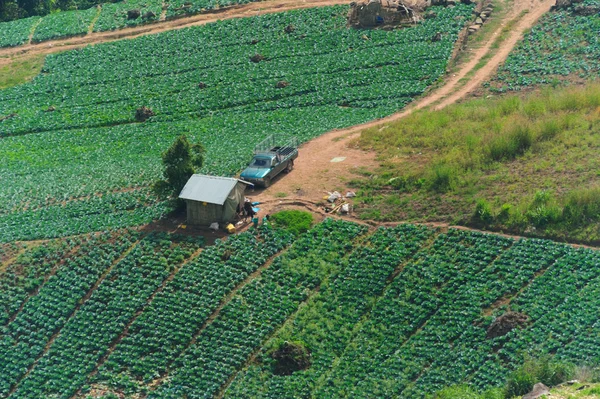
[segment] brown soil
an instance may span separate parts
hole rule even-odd
[[[487,331],[486,338],[491,339],[498,337],[503,336],[507,334],[515,328],[523,327],[527,322],[529,318],[525,315],[520,313],[514,312],[508,312],[496,318],[496,319],[489,327]]]

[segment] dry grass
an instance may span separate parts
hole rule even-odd
[[[589,198],[589,190],[600,186],[600,94],[600,84],[585,87],[560,90],[549,88],[537,93],[508,96],[498,99],[479,99],[448,107],[440,111],[420,111],[398,122],[363,132],[358,142],[361,148],[376,151],[383,166],[375,174],[354,182],[362,191],[360,210],[364,218],[385,220],[436,221],[469,224],[477,199],[485,199],[496,213],[503,204],[510,204],[514,212],[527,212],[538,192],[548,193],[558,208],[569,203],[577,204]],[[512,226],[500,225],[495,228],[521,233],[529,231],[534,235],[565,239],[571,241],[594,242],[600,240],[600,224],[591,220],[587,225],[548,231],[532,230],[528,223]]]
[[[3,59],[0,63],[0,90],[28,82],[29,81],[39,74],[44,63],[45,56],[41,55],[32,57],[12,58]]]

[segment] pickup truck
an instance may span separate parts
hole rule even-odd
[[[298,156],[298,143],[295,137],[284,143],[277,143],[275,136],[271,135],[256,146],[254,150],[254,156],[248,167],[240,174],[241,179],[259,186],[269,187],[274,177],[283,171],[287,173],[291,172],[294,165],[294,161]]]

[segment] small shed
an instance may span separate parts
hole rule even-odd
[[[187,222],[192,225],[209,225],[214,222],[230,222],[235,218],[238,207],[243,205],[244,197],[244,193],[246,186],[252,184],[239,179],[194,174],[188,181],[178,197],[186,201],[187,209]]]

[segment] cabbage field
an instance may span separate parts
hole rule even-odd
[[[509,90],[518,90],[531,86],[543,84],[556,84],[565,79],[570,78],[589,80],[600,77],[600,0],[586,0],[580,3],[576,3],[568,9],[560,9],[554,10],[544,15],[512,52],[491,83],[493,89],[502,91]],[[582,10],[587,8],[597,10],[590,15],[583,15]]]
[[[165,8],[165,18],[168,19],[205,12],[221,8],[250,3],[257,0],[174,0],[170,1],[154,0],[122,0],[124,1],[107,2],[91,8],[67,11],[58,11],[42,17],[36,16],[16,20],[8,22],[0,22],[0,48],[22,45],[28,43],[30,35],[33,42],[38,42],[84,35],[90,31],[99,32],[115,30],[158,21]],[[131,10],[140,10],[140,17],[133,19],[128,19],[127,12]]]
[[[436,7],[437,16],[410,28],[388,31],[347,29],[346,23],[347,6],[327,7],[231,20],[129,40],[114,42],[49,56],[40,75],[27,84],[0,91],[0,208],[0,243],[62,236],[144,224],[169,212],[166,204],[157,200],[147,187],[161,175],[160,155],[181,133],[201,142],[207,150],[203,173],[233,176],[248,162],[254,145],[270,134],[307,141],[331,129],[349,126],[391,114],[406,105],[442,76],[459,32],[471,16],[472,6],[460,5],[447,8]],[[141,124],[134,119],[137,107],[150,107],[156,115]],[[265,59],[259,62],[250,61],[257,53]],[[279,81],[290,83],[285,88],[276,87]],[[432,38],[443,32],[439,41]]]
[[[525,355],[549,353],[582,364],[599,362],[600,344],[597,311],[600,299],[600,252],[536,239],[513,239],[476,232],[451,229],[445,232],[415,225],[370,229],[351,222],[327,219],[298,237],[267,224],[204,247],[202,239],[166,234],[124,230],[53,240],[20,249],[0,275],[0,398],[109,398],[112,392],[120,397],[175,398],[343,398],[405,397],[420,398],[447,385],[464,382],[481,389],[502,384],[507,374],[522,362]],[[311,367],[285,375],[276,374],[271,351],[281,341],[301,342],[311,351]],[[527,315],[527,324],[495,338],[486,336],[491,322],[509,309]]]

